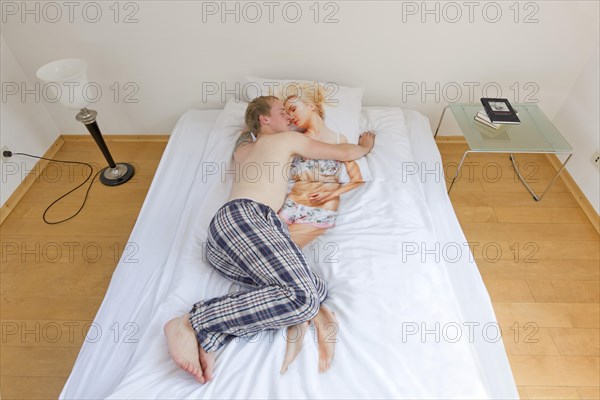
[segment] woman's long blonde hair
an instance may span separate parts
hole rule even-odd
[[[292,98],[298,99],[307,104],[313,105],[316,111],[321,118],[324,118],[325,114],[324,106],[326,103],[326,96],[324,88],[317,82],[304,82],[287,85],[285,93],[281,93],[285,102],[293,102]]]

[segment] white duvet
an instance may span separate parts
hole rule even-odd
[[[301,353],[285,375],[279,375],[285,347],[284,330],[268,331],[250,339],[234,340],[217,353],[214,380],[203,386],[179,369],[170,359],[162,329],[165,322],[188,311],[196,300],[223,295],[238,288],[217,273],[204,260],[203,249],[208,223],[218,208],[226,201],[231,183],[212,167],[229,163],[237,132],[235,113],[222,112],[217,119],[218,130],[209,128],[215,115],[192,111],[183,115],[175,129],[131,237],[139,249],[135,263],[120,262],[95,322],[100,326],[133,326],[137,331],[126,340],[103,336],[98,342],[85,344],[60,398],[341,398],[518,398],[487,293],[465,246],[460,260],[448,263],[447,244],[464,240],[443,191],[443,180],[422,182],[423,175],[412,173],[421,162],[439,163],[439,152],[424,151],[423,137],[429,129],[424,118],[412,112],[410,122],[398,108],[365,109],[363,126],[378,133],[376,147],[367,157],[374,180],[343,196],[336,226],[304,251],[310,264],[329,284],[329,295],[325,303],[336,312],[339,322],[335,357],[330,371],[320,375],[317,370],[317,347],[312,329],[306,336]]]

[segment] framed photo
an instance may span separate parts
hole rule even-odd
[[[516,124],[521,123],[515,111],[508,100],[503,98],[481,98],[481,102],[483,106],[485,111],[490,119],[494,123],[501,123]]]

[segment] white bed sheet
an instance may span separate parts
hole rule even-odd
[[[375,180],[343,196],[339,223],[306,252],[310,265],[330,283],[327,304],[336,311],[340,324],[335,360],[327,374],[317,374],[317,350],[311,330],[305,340],[303,351],[284,377],[278,374],[285,346],[283,330],[273,331],[248,340],[233,341],[217,354],[215,380],[202,387],[171,363],[161,326],[169,319],[188,310],[194,301],[224,294],[237,289],[203,261],[202,244],[210,218],[225,200],[230,186],[217,175],[206,175],[207,168],[228,161],[235,137],[207,134],[220,112],[192,110],[183,115],[174,130],[130,240],[138,245],[134,263],[121,259],[94,324],[106,334],[85,343],[60,398],[482,398],[518,398],[504,348],[494,329],[495,319],[487,292],[465,246],[461,257],[450,263],[414,249],[434,249],[449,244],[464,245],[466,241],[444,190],[443,177],[421,172],[440,168],[441,162],[427,119],[419,113],[388,108],[365,108],[363,125],[378,132],[377,147],[368,157]],[[118,338],[114,334],[115,323],[122,331]]]

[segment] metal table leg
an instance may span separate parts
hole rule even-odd
[[[557,172],[546,188],[540,196],[536,195],[529,185],[527,183],[520,173],[514,156],[511,152],[510,157],[511,161],[519,179],[530,193],[533,197],[535,201],[540,201],[548,191],[565,167],[567,163],[571,158],[572,154],[570,154],[562,165]]]
[[[466,151],[464,154],[458,167],[455,175],[450,185],[447,192],[449,194],[461,170],[463,164],[468,153],[470,153],[470,151]]]
[[[436,138],[443,119],[445,113],[449,106],[446,106],[443,110],[442,114],[440,118],[436,129],[434,134],[434,138]]]

